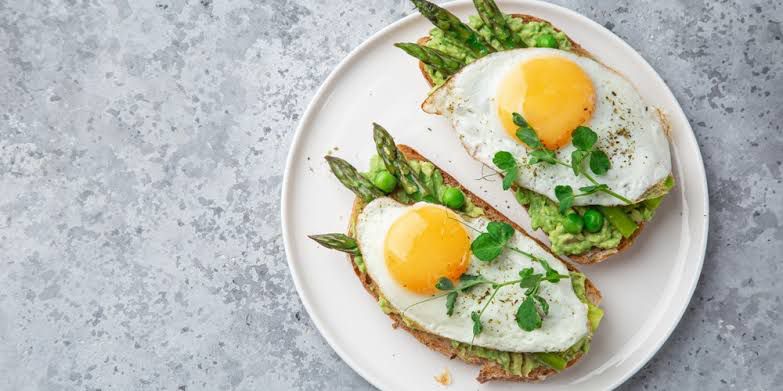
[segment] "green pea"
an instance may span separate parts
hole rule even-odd
[[[385,170],[381,170],[373,178],[372,183],[378,188],[384,192],[389,193],[393,191],[396,187],[398,182],[397,178]]]
[[[547,48],[558,48],[558,43],[555,37],[552,34],[546,33],[539,36],[536,40],[536,47]]]
[[[577,234],[581,232],[584,226],[584,220],[579,214],[575,213],[569,213],[566,217],[563,223],[566,232],[573,234]]]
[[[442,195],[442,203],[446,206],[452,209],[458,210],[462,208],[465,204],[465,196],[461,190],[457,188],[453,187],[448,187]]]
[[[597,232],[601,230],[604,224],[604,216],[598,210],[594,209],[588,209],[583,216],[585,229],[589,232],[593,233]]]

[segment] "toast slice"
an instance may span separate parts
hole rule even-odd
[[[407,325],[399,314],[391,312],[387,314],[392,320],[392,327],[402,329],[408,332],[424,345],[452,359],[457,358],[468,363],[481,366],[477,380],[481,383],[498,380],[524,382],[539,381],[557,373],[555,370],[544,366],[540,366],[534,369],[526,376],[515,375],[505,370],[502,366],[495,362],[484,358],[459,356],[458,349],[452,346],[449,339],[424,331],[413,328]],[[500,221],[510,224],[520,233],[531,238],[544,248],[550,250],[547,246],[527,234],[525,230],[464,187],[445,171],[433,164],[441,173],[445,184],[451,186],[459,188],[474,204],[484,210],[484,215],[494,221]],[[377,286],[367,273],[362,273],[354,261],[353,256],[349,254],[349,260],[357,276],[361,281],[367,291],[378,301],[379,297]],[[409,161],[431,162],[411,147],[404,145],[397,145],[398,149],[405,157]],[[585,279],[585,292],[587,297],[593,304],[598,305],[601,300],[601,293],[590,280]],[[351,228],[364,207],[364,203],[358,196],[354,203],[351,218]],[[568,363],[567,367],[572,366],[584,356],[581,353]],[[558,257],[565,264],[570,271],[577,271],[575,267],[568,262]]]
[[[639,222],[637,230],[629,237],[621,239],[617,247],[608,249],[594,247],[584,253],[576,255],[568,255],[568,258],[579,264],[593,264],[601,262],[616,254],[628,249],[644,228],[644,222]],[[531,15],[521,14],[510,14],[514,18],[520,19],[524,22],[542,22],[549,23],[556,32],[563,32],[548,21]],[[571,52],[589,58],[596,60],[592,55],[570,37],[565,35],[571,45]],[[425,62],[419,61],[419,69],[430,87],[434,87],[436,85],[427,71]],[[418,38],[417,43],[423,45],[430,40],[429,36]],[[668,122],[665,116],[659,111],[658,111],[665,128],[668,129]],[[515,192],[520,188],[516,185],[513,185],[509,191]],[[529,213],[527,205],[522,207]]]

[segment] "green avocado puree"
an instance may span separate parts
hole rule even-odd
[[[580,353],[588,353],[591,341],[592,334],[597,328],[603,315],[603,310],[588,300],[585,291],[585,276],[578,272],[571,272],[570,275],[574,292],[580,300],[588,306],[588,320],[590,324],[590,334],[584,337],[568,349],[562,352],[521,353],[517,352],[506,352],[452,340],[451,344],[461,358],[466,359],[474,357],[482,358],[496,362],[509,372],[518,376],[527,376],[533,370],[540,366],[547,366],[559,371],[563,368]],[[378,303],[384,313],[389,314],[399,312],[379,293]],[[402,320],[410,327],[416,328],[415,323],[402,316]]]
[[[557,31],[547,22],[538,21],[524,22],[520,19],[505,15],[506,21],[513,33],[517,34],[529,47],[535,47],[537,38],[544,34],[550,34],[555,37],[560,50],[571,50],[570,42],[565,34]],[[430,33],[430,40],[424,45],[444,52],[467,63],[477,60],[472,56],[459,44],[450,39],[438,28],[433,28]],[[489,27],[485,25],[478,15],[468,17],[468,24],[475,30],[497,50],[504,50],[501,44],[493,36]],[[427,70],[436,86],[440,85],[446,80],[443,75],[427,66]]]
[[[630,237],[638,228],[638,224],[648,221],[652,218],[665,192],[673,187],[673,178],[669,177],[663,182],[664,192],[656,197],[632,205],[616,207],[602,207],[603,214],[607,217],[601,230],[592,234],[585,230],[576,234],[567,233],[563,223],[567,214],[573,212],[583,215],[587,208],[578,206],[570,209],[565,213],[561,214],[556,203],[543,195],[526,189],[518,189],[515,194],[518,202],[522,205],[527,207],[533,229],[542,229],[547,235],[551,243],[552,250],[559,255],[570,255],[581,254],[595,247],[602,249],[609,249],[616,248],[624,237]]]
[[[433,190],[436,201],[440,202],[444,193],[448,187],[444,184],[441,172],[432,163],[423,161],[409,160],[408,164],[413,172],[423,183],[428,188]],[[477,206],[471,201],[470,197],[465,197],[465,205],[458,212],[468,217],[477,217],[484,214],[483,209]],[[422,200],[415,194],[411,195],[407,194],[400,187],[389,195],[399,202],[406,204],[411,204]],[[369,172],[362,174],[369,179],[375,176],[378,172],[386,169],[380,156],[376,155],[371,158]]]

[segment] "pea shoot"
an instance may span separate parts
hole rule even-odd
[[[553,165],[555,164],[571,168],[575,176],[584,176],[592,185],[579,188],[580,192],[576,195],[570,185],[559,185],[555,187],[555,195],[559,202],[560,213],[565,213],[573,204],[575,198],[582,197],[599,192],[608,194],[630,205],[632,201],[611,190],[608,185],[599,183],[590,173],[597,175],[604,175],[612,166],[607,154],[596,147],[598,136],[592,129],[584,126],[577,127],[572,134],[572,142],[576,149],[571,155],[571,162],[567,163],[557,158],[555,152],[547,149],[538,137],[535,131],[520,114],[515,112],[511,115],[513,122],[519,127],[516,132],[516,136],[530,148],[528,164],[533,165],[543,163]],[[510,185],[519,175],[519,170],[516,161],[508,151],[499,151],[494,155],[493,162],[505,175],[503,185],[504,190],[508,189]],[[587,160],[590,171],[586,170],[584,165]],[[507,182],[509,176],[513,178]]]
[[[508,190],[511,186],[518,176],[518,169],[516,161],[511,153],[504,151],[500,151],[495,154],[493,158],[493,162],[497,167],[503,171],[504,177],[502,183],[503,190]]]
[[[525,331],[531,331],[542,327],[544,316],[548,315],[549,309],[549,304],[539,293],[541,282],[559,283],[560,280],[571,276],[561,274],[550,266],[547,261],[515,247],[509,244],[515,230],[510,224],[495,221],[488,223],[486,232],[481,232],[471,244],[471,250],[476,257],[485,262],[491,262],[497,259],[504,250],[509,250],[525,256],[540,264],[544,269],[544,273],[535,273],[532,267],[522,269],[519,273],[519,278],[507,281],[498,282],[490,280],[480,275],[463,274],[456,284],[447,277],[440,277],[434,287],[443,293],[410,305],[406,310],[413,306],[446,296],[446,315],[452,316],[459,294],[468,292],[476,286],[489,285],[492,291],[489,297],[479,311],[472,311],[470,317],[473,323],[473,338],[481,334],[484,328],[481,319],[483,314],[501,288],[508,286],[516,285],[525,290],[525,298],[518,308],[515,317],[518,326]]]

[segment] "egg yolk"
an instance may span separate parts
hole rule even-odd
[[[517,126],[512,119],[512,112],[520,113],[534,130],[547,149],[554,150],[568,143],[574,129],[588,121],[594,109],[595,93],[591,79],[576,63],[561,57],[534,59],[521,64],[506,75],[497,92],[498,114],[504,128],[515,141],[521,142],[516,136]]]
[[[385,237],[384,248],[384,255],[386,266],[392,277],[397,283],[410,291],[422,294],[431,294],[437,292],[435,285],[439,278],[446,277],[455,282],[467,269],[470,262],[470,240],[468,234],[459,217],[453,212],[440,206],[427,205],[411,209],[397,219],[391,226]]]

